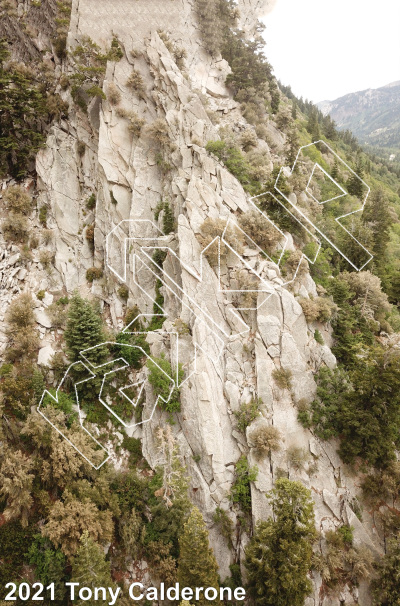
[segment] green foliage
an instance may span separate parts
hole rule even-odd
[[[82,110],[87,111],[87,100],[93,98],[106,99],[102,86],[108,60],[116,61],[123,57],[123,53],[116,38],[112,40],[110,48],[106,53],[103,53],[98,45],[88,36],[83,36],[80,41],[71,54],[70,58],[74,68],[74,73],[69,77],[72,84],[71,91],[72,96],[75,102]]]
[[[358,456],[370,465],[382,468],[388,466],[395,457],[395,452],[400,444],[399,434],[400,422],[400,398],[399,394],[400,382],[400,357],[397,351],[386,351],[380,346],[376,346],[366,351],[362,360],[350,373],[340,369],[330,370],[324,367],[319,371],[318,380],[317,399],[312,403],[310,414],[303,414],[299,417],[305,426],[312,426],[317,434],[325,440],[335,436],[340,438],[340,454],[345,463],[353,463]]]
[[[121,343],[121,347],[114,346],[115,353],[125,359],[129,365],[138,370],[143,367],[144,352],[148,355],[150,355],[150,347],[146,340],[146,334],[139,334],[119,333],[116,338],[117,343]],[[124,344],[135,346],[133,347],[124,347]]]
[[[88,198],[86,201],[86,207],[91,210],[96,207],[96,196],[93,192]]]
[[[273,369],[272,376],[275,382],[280,389],[285,389],[290,390],[291,388],[292,372],[288,369],[281,368]]]
[[[129,297],[129,290],[127,286],[125,285],[121,285],[123,286],[120,286],[117,292],[118,292],[118,296],[122,299],[126,301]]]
[[[101,268],[93,267],[87,270],[86,274],[86,278],[89,283],[91,283],[95,280],[101,279],[103,276],[103,271]]]
[[[305,599],[312,589],[312,585],[308,575],[311,566],[312,546],[316,537],[312,495],[301,483],[282,478],[277,481],[275,487],[268,495],[273,512],[273,517],[259,523],[246,551],[245,565],[248,572],[248,580],[247,585],[248,593],[254,604],[262,606],[303,606]]]
[[[182,525],[187,519],[190,507],[188,501],[182,498],[176,498],[170,507],[166,507],[165,502],[159,502],[151,508],[151,513],[152,519],[146,526],[146,535],[145,542],[147,546],[152,542],[160,543],[169,546],[169,552],[174,558],[178,558],[179,554],[179,538],[182,532]]]
[[[232,548],[233,545],[232,540],[232,535],[234,527],[231,519],[225,510],[221,509],[222,508],[217,507],[213,517],[213,520],[219,529],[220,532],[227,542],[229,548]]]
[[[389,541],[387,552],[378,566],[378,578],[375,579],[372,585],[376,606],[398,606],[400,602],[400,535]]]
[[[249,514],[251,511],[251,496],[250,483],[256,481],[258,473],[258,466],[250,467],[247,459],[245,455],[242,455],[237,462],[235,466],[235,478],[231,490],[231,498],[233,503],[238,503],[244,513]]]
[[[21,572],[24,562],[26,553],[29,549],[32,543],[35,530],[32,526],[23,527],[18,520],[0,525],[0,559],[2,563],[0,567],[0,585],[3,589],[6,583],[14,581],[19,582]]]
[[[214,555],[209,545],[208,533],[202,516],[197,507],[193,507],[189,517],[183,528],[179,541],[178,580],[181,586],[191,587],[193,590],[197,587],[212,587],[219,588],[218,579],[218,566]],[[206,600],[203,593],[200,600],[193,602],[196,604],[214,603]]]
[[[353,542],[353,534],[354,528],[347,525],[343,525],[337,529],[337,531],[345,544],[352,544]]]
[[[67,347],[69,359],[74,362],[80,359],[80,352],[86,349],[102,343],[105,339],[103,333],[101,317],[94,309],[90,302],[84,299],[76,292],[71,299],[68,314],[68,319],[64,337]],[[104,359],[105,349],[101,348],[89,356],[92,362],[99,362]]]
[[[237,420],[238,429],[244,433],[245,433],[247,427],[259,416],[260,412],[260,407],[262,403],[260,399],[256,400],[252,399],[247,403],[242,403],[239,408],[239,410],[235,411],[234,414]]]
[[[324,345],[324,340],[319,330],[317,328],[314,332],[314,337],[315,341],[321,345]]]
[[[163,228],[163,232],[167,235],[174,231],[175,223],[174,216],[170,205],[168,201],[167,200],[164,204]]]
[[[170,377],[174,375],[170,362],[162,355],[161,357],[147,360],[147,366],[149,370],[148,379],[153,388],[155,396],[160,398],[159,404],[162,409],[171,414],[176,412],[180,412],[181,408],[180,395],[180,389],[175,387],[173,390]],[[180,385],[183,378],[184,372],[181,364],[179,364],[178,371],[178,380]]]
[[[46,538],[39,534],[34,536],[34,540],[29,549],[28,554],[29,564],[35,566],[35,578],[39,580],[44,586],[48,586],[51,582],[55,584],[55,603],[61,605],[65,603],[65,596],[66,592],[65,583],[67,580],[65,569],[67,564],[65,555],[59,550],[54,548],[51,542]]]
[[[140,439],[125,435],[122,444],[122,448],[128,451],[130,455],[129,460],[130,465],[135,466],[142,458],[142,450],[141,443]]]
[[[210,153],[212,153],[217,156],[219,160],[223,162],[228,170],[244,185],[248,185],[250,181],[249,176],[249,166],[239,147],[231,143],[224,141],[209,141],[206,146],[206,150]]]
[[[72,582],[77,582],[82,586],[91,588],[92,590],[97,587],[111,587],[115,589],[115,583],[113,583],[111,576],[110,563],[106,561],[103,548],[99,545],[90,537],[88,532],[84,531],[80,541],[81,545],[72,563]],[[103,606],[107,605],[109,601],[100,599],[97,603]],[[81,601],[77,601],[78,606],[83,606],[87,602]]]
[[[9,59],[9,52],[5,41],[0,39],[0,175],[10,173],[15,177],[21,177],[25,175],[35,155],[45,141],[45,134],[42,128],[47,112],[46,96],[30,71],[14,64],[6,66]]]
[[[272,85],[272,69],[265,57],[263,51],[265,44],[261,36],[257,36],[251,40],[246,39],[242,32],[226,29],[224,44],[222,50],[223,58],[228,61],[232,71],[227,77],[226,82],[232,89],[235,95],[241,90],[255,89],[257,91],[263,88],[268,81]],[[273,111],[277,111],[279,104],[279,94],[276,87],[272,86],[272,91],[278,93],[272,96],[273,102]]]

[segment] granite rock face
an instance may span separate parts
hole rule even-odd
[[[224,83],[230,67],[221,59],[211,59],[202,46],[191,0],[74,0],[69,37],[71,47],[85,34],[104,46],[117,34],[125,53],[118,63],[109,62],[104,83],[106,96],[111,86],[120,91],[119,107],[136,114],[149,126],[158,119],[165,121],[170,142],[167,165],[145,125],[138,137],[129,130],[129,119],[118,117],[116,108],[107,101],[91,103],[87,118],[80,113],[72,114],[69,122],[53,127],[37,158],[38,206],[46,206],[51,239],[48,245],[54,255],[54,266],[50,277],[35,257],[27,264],[27,274],[22,274],[18,251],[6,246],[0,260],[0,282],[4,288],[0,297],[0,320],[12,298],[22,290],[72,293],[77,288],[86,296],[93,295],[101,301],[111,330],[121,330],[126,307],[117,292],[122,283],[108,266],[121,266],[121,250],[117,245],[106,259],[106,236],[124,220],[126,238],[149,238],[170,245],[184,264],[171,261],[169,273],[186,293],[181,302],[168,289],[163,293],[169,316],[162,330],[151,335],[152,355],[164,350],[173,358],[177,353],[165,336],[178,317],[191,329],[178,340],[188,379],[182,384],[182,411],[173,431],[190,478],[191,498],[203,512],[223,579],[229,576],[233,555],[212,519],[217,506],[225,510],[236,525],[237,516],[229,497],[234,475],[234,466],[243,452],[259,468],[258,479],[252,486],[252,521],[264,520],[270,513],[265,493],[272,488],[277,477],[284,476],[303,482],[314,495],[317,528],[322,532],[349,523],[354,527],[355,541],[377,552],[383,551],[367,511],[360,522],[351,506],[361,490],[338,457],[335,442],[322,442],[297,422],[298,407],[313,400],[316,390],[314,375],[322,364],[332,368],[337,363],[328,345],[319,345],[314,338],[315,325],[309,326],[293,291],[283,287],[279,270],[270,262],[259,268],[270,295],[259,294],[258,309],[244,315],[240,321],[232,315],[232,304],[213,268],[204,260],[202,281],[198,279],[201,248],[197,236],[206,217],[234,218],[250,209],[249,200],[240,183],[204,147],[207,141],[218,139],[218,130],[209,117],[211,110],[220,116],[221,125],[245,122]],[[155,437],[155,428],[166,419],[158,409],[152,420],[133,434],[142,438],[144,455],[153,468],[163,461]],[[281,432],[281,449],[260,460],[251,444],[255,429],[272,425]],[[38,363],[46,366],[56,349],[55,334],[50,329],[45,302],[35,310],[42,341]],[[137,304],[143,314],[152,312],[152,301],[132,279],[138,268],[127,262],[128,305]],[[239,0],[243,28],[251,32],[257,16],[273,4],[262,0]],[[239,431],[235,411],[252,399],[261,401],[260,414],[247,429],[246,435]],[[162,215],[154,219],[160,200],[169,200],[175,216],[176,235],[161,237]],[[308,599],[307,606],[350,604],[350,596],[323,598],[321,578],[314,574],[314,595]],[[181,70],[158,32],[161,27],[177,45],[187,48],[185,68]],[[141,99],[126,85],[133,68],[141,73],[146,89]],[[301,280],[302,296],[316,296],[316,287],[308,273]],[[90,286],[84,276],[90,267],[102,268],[105,276]],[[84,235],[88,225],[94,225],[94,252]],[[154,280],[143,277],[143,290],[154,295]],[[276,378],[283,369],[291,379],[286,387]],[[96,200],[95,208],[88,210],[85,202],[94,193]],[[194,306],[207,316],[207,323],[189,310]],[[302,464],[293,464],[293,451],[302,452]],[[241,554],[248,537],[242,533],[241,543],[234,547]],[[282,145],[283,135],[271,124],[275,139]],[[370,604],[367,590],[361,588],[363,606]],[[7,338],[0,331],[0,354]],[[247,331],[240,330],[240,322],[247,324]],[[134,231],[142,220],[143,231]]]

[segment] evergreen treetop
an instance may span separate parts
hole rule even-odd
[[[219,588],[218,579],[218,566],[213,552],[209,545],[208,533],[202,515],[197,507],[193,507],[179,540],[180,552],[178,563],[178,580],[181,586],[186,586],[194,589],[201,586],[205,588],[210,587]],[[213,604],[202,595],[197,603],[200,604]]]

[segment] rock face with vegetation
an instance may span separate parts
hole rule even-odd
[[[73,578],[93,587],[93,574],[119,585],[133,581],[218,585],[217,566],[221,585],[248,586],[249,604],[332,606],[372,603],[374,588],[382,577],[387,597],[377,594],[377,604],[395,604],[400,595],[390,579],[396,560],[400,475],[397,451],[399,445],[400,315],[398,180],[383,161],[372,161],[349,134],[339,135],[331,120],[278,85],[263,54],[257,19],[272,4],[255,0],[113,0],[10,2],[1,2],[2,22],[0,118],[5,143],[0,154],[2,181],[0,333],[1,355],[0,502],[5,522],[0,528],[1,585],[27,573],[46,584],[55,581],[57,602],[65,605],[64,580]],[[313,238],[293,219],[284,196],[270,197],[281,166],[292,166],[299,147],[323,138],[373,187],[363,216],[353,215],[352,232],[374,255],[373,262],[358,273],[325,241],[314,264],[306,262],[316,256]],[[77,363],[73,381],[88,379],[79,351],[93,347],[92,363],[97,366],[124,356],[130,369],[109,383],[104,400],[131,428],[126,430],[98,401],[102,376],[78,387],[85,425],[111,453],[111,459],[97,472],[35,411],[45,387],[56,399],[43,401],[50,419],[92,460],[98,456],[86,434],[80,430],[72,381],[64,381],[57,397],[55,391],[71,363]],[[350,192],[345,210],[353,210],[366,193],[321,146],[312,147],[302,170],[284,178],[283,194],[311,212],[315,224],[333,239],[339,207],[315,203],[328,190],[325,182],[314,182],[308,191],[305,173],[316,161]],[[140,270],[142,238],[153,248],[154,272]],[[341,247],[355,245],[341,229]],[[172,291],[171,279],[186,293],[178,298]],[[128,385],[135,409],[121,390]],[[169,383],[177,367],[178,385]],[[116,236],[109,247],[107,237],[115,229]],[[18,109],[25,102],[31,113]]]

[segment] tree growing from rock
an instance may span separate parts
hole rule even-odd
[[[209,541],[208,532],[201,514],[198,508],[194,506],[188,519],[184,526],[183,531],[179,540],[180,552],[178,563],[178,580],[181,586],[191,587],[193,590],[197,587],[213,587],[218,590],[219,586],[218,581],[218,566],[213,552],[209,545]],[[212,604],[213,602],[205,599],[203,594],[197,604]]]
[[[88,531],[84,531],[80,540],[80,546],[73,560],[72,567],[72,582],[78,582],[81,586],[88,587],[93,590],[100,587],[111,587],[115,590],[115,584],[112,580],[109,562],[106,561],[104,552],[100,545],[95,542],[90,536]],[[94,603],[104,606],[110,601],[100,599]],[[87,601],[78,601],[78,606],[82,606],[88,603]]]
[[[74,362],[80,359],[80,352],[84,350],[102,343],[104,337],[101,318],[89,301],[85,300],[76,292],[72,297],[68,314],[68,320],[64,336],[70,360]],[[90,360],[94,362],[100,362],[105,354],[105,348],[101,348],[90,355]]]
[[[276,483],[275,487],[268,496],[274,514],[266,521],[259,522],[253,537],[246,550],[245,565],[248,571],[248,593],[254,605],[267,606],[303,606],[306,597],[312,589],[312,585],[307,575],[311,567],[312,546],[316,536],[313,505],[310,491],[300,483],[281,478]]]

